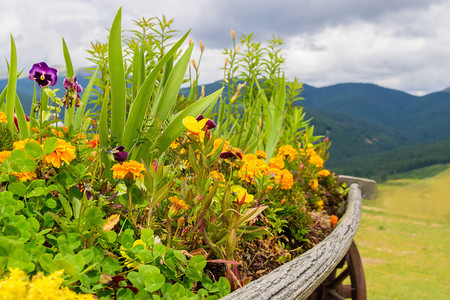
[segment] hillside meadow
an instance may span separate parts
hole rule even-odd
[[[367,286],[368,299],[447,299],[450,294],[450,285],[446,279],[450,278],[450,223],[449,219],[450,213],[449,197],[450,193],[450,168],[447,164],[447,169],[432,177],[417,179],[410,179],[406,178],[391,180],[384,184],[379,185],[376,201],[364,200],[360,226],[355,240],[363,260]],[[430,169],[423,169],[423,174],[427,173]],[[419,177],[415,172],[414,177]]]

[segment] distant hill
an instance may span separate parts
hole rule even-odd
[[[353,83],[344,83],[320,88],[304,85],[304,91],[302,95],[307,101],[298,101],[297,104],[305,107],[327,112],[338,113],[360,120],[390,128],[397,131],[412,140],[420,142],[427,142],[450,138],[450,92],[437,92],[420,97],[411,95],[403,92],[378,86],[373,84]]]

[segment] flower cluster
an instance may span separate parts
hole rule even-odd
[[[65,299],[82,300],[95,299],[93,295],[87,294],[78,294],[66,287],[62,287],[64,270],[56,271],[45,277],[42,273],[37,274],[30,280],[24,271],[19,269],[13,268],[7,276],[0,280],[0,290],[1,292],[0,299],[10,300],[23,299],[38,300],[43,299],[50,300]]]

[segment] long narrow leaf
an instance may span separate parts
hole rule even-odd
[[[109,145],[108,118],[109,106],[108,108],[109,92],[109,83],[106,86],[105,92],[103,96],[102,107],[100,114],[100,118],[98,126],[99,130],[99,144],[102,149],[101,154],[101,161],[105,166],[105,171],[107,176],[109,177],[110,171],[110,163],[108,158],[105,152],[106,149]]]
[[[161,123],[165,122],[170,112],[175,105],[180,88],[183,81],[193,48],[193,43],[185,52],[173,69],[169,77],[162,93],[159,98],[157,98],[152,108],[151,115],[154,116],[154,114]]]
[[[83,95],[81,99],[81,105],[77,110],[76,115],[74,121],[74,128],[77,129],[81,126],[82,122],[82,118],[87,106],[94,82],[95,82],[97,74],[99,67],[97,67],[90,80],[87,87],[84,90]]]
[[[124,71],[121,36],[121,16],[122,8],[120,8],[117,13],[113,22],[110,32],[108,51],[111,94],[111,135],[120,139],[122,135],[125,123],[126,109],[126,87]]]
[[[65,61],[66,71],[66,77],[72,79],[75,74],[74,71],[68,48],[65,42],[64,38],[62,39],[63,47],[63,52]]]
[[[5,87],[1,93],[0,96],[0,111],[3,111],[4,107],[4,101],[6,97],[7,90],[7,86],[5,86]]]
[[[123,135],[121,144],[127,149],[127,151],[131,150],[133,140],[137,138],[150,102],[150,98],[154,88],[154,84],[161,69],[167,61],[176,54],[176,52],[186,39],[189,33],[189,30],[164,56],[153,69],[147,77],[139,90],[137,95],[133,103],[130,108]]]
[[[11,36],[11,45],[10,64],[9,68],[8,87],[6,95],[6,104],[5,111],[8,123],[9,129],[13,132],[18,132],[14,124],[14,107],[16,94],[17,76],[17,56],[15,43],[12,34]]]
[[[20,132],[20,135],[22,139],[25,139],[29,137],[28,126],[27,128],[27,123],[24,111],[18,96],[16,93],[15,102],[15,106],[16,114]]]

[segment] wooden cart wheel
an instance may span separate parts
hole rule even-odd
[[[348,251],[342,260],[332,272],[329,276],[315,291],[308,299],[311,300],[315,299],[319,300],[335,299],[339,300],[343,299],[362,300],[366,300],[366,288],[364,272],[362,262],[358,250],[353,240]],[[344,284],[345,279],[350,279],[350,284]]]

